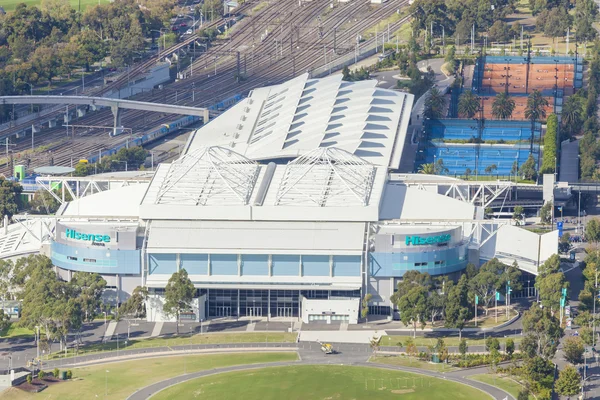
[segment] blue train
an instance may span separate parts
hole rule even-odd
[[[129,146],[141,146],[147,144],[179,129],[199,121],[201,117],[197,116],[184,116],[167,124],[163,124],[142,136],[121,144],[108,150],[102,151],[102,157],[114,154],[124,147]],[[211,111],[222,111],[234,105],[242,99],[242,94],[237,94],[218,103],[212,105],[207,108]],[[95,163],[100,155],[95,155],[88,158],[88,162]]]

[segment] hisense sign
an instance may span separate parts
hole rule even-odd
[[[75,240],[84,241],[89,241],[95,243],[110,243],[111,239],[109,235],[99,234],[92,234],[80,233],[73,229],[67,228],[65,232],[66,238]]]
[[[428,245],[441,244],[448,243],[451,239],[451,234],[443,234],[445,235],[431,236],[427,237],[413,236],[406,236],[405,243],[407,245]]]

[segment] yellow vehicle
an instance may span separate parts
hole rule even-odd
[[[322,343],[318,342],[321,346],[321,350],[326,354],[332,354],[334,353],[332,345],[327,343]]]
[[[88,160],[86,159],[81,159],[80,158],[79,163],[83,164],[87,164],[88,162]]]

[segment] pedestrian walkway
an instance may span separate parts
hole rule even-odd
[[[348,323],[341,323],[340,326],[340,331],[347,331],[348,329]]]
[[[346,331],[339,330],[335,331],[302,331],[299,341],[302,342],[316,342],[318,341],[322,342],[345,343],[356,343],[369,344],[372,338],[387,335],[384,331],[367,330],[361,331]]]
[[[164,322],[157,322],[154,327],[152,332],[150,336],[153,337],[158,337],[160,334],[162,330]]]
[[[103,341],[105,342],[110,341],[117,327],[118,322],[116,321],[110,321],[107,327],[105,332]]]
[[[246,328],[246,331],[249,332],[253,332],[255,329],[256,323],[249,323]]]

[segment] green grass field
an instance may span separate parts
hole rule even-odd
[[[20,400],[51,399],[72,400],[101,398],[114,399],[125,399],[138,389],[168,378],[191,372],[236,365],[283,361],[293,361],[297,359],[297,354],[293,352],[287,353],[254,353],[238,354],[200,355],[180,357],[157,358],[107,364],[96,366],[73,369],[73,380],[50,386],[40,394],[31,394],[16,388],[11,388],[0,395],[1,400]]]
[[[438,372],[448,372],[453,371],[459,369],[443,363],[432,363],[424,361],[419,360],[414,357],[400,356],[374,356],[369,359],[369,362],[376,363],[409,367],[421,369]]]
[[[470,387],[459,384],[421,375],[363,367],[331,366],[296,366],[229,373],[195,379],[169,388],[152,397],[153,400],[188,399],[216,400],[227,399],[261,400],[350,399],[357,400],[366,399],[371,400],[404,399],[402,400],[443,399],[447,400],[462,399],[476,400],[490,398],[486,394]]]
[[[77,355],[81,355],[105,351],[116,351],[118,346],[119,350],[131,349],[186,345],[201,344],[249,343],[291,343],[296,341],[297,333],[273,332],[266,332],[262,333],[258,332],[242,333],[215,333],[173,338],[154,338],[137,340],[133,339],[126,342],[126,338],[121,338],[118,345],[116,341],[108,343],[88,345],[80,348]],[[65,358],[64,351],[51,354],[49,359]],[[72,357],[75,355],[73,349],[68,349],[67,357]]]
[[[0,4],[7,12],[15,9],[18,4],[24,3],[28,6],[38,6],[41,4],[41,0],[1,0]],[[100,2],[101,3],[109,3],[109,0],[68,0],[73,8],[78,9],[80,5],[82,11],[86,8],[90,6],[96,5]]]
[[[12,338],[25,337],[30,337],[34,335],[33,331],[26,328],[18,327],[15,323],[11,323],[8,327],[0,332],[0,339]]]
[[[492,385],[504,390],[509,393],[516,398],[517,398],[519,392],[523,387],[522,385],[508,377],[490,374],[481,374],[477,375],[473,375],[467,378],[471,379]],[[529,400],[534,400],[534,396],[529,396]]]

